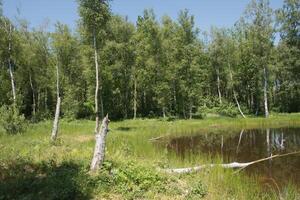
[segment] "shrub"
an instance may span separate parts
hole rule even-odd
[[[198,182],[192,187],[187,196],[187,199],[198,199],[202,198],[206,196],[208,192],[207,191],[207,187],[200,181]]]
[[[217,109],[218,114],[223,115],[221,116],[236,117],[239,113],[239,112],[236,106],[231,103],[223,103],[225,104],[220,105]]]
[[[140,197],[147,191],[151,189],[156,191],[159,192],[164,189],[164,185],[166,180],[162,177],[156,172],[150,169],[139,166],[132,162],[131,162],[124,166],[123,166],[116,171],[114,178],[114,182],[118,185],[118,189],[120,193],[127,195],[132,195],[135,197]]]
[[[18,110],[11,106],[10,106],[5,105],[0,108],[0,124],[3,128],[7,134],[15,134],[24,132],[26,128],[26,123],[25,118],[24,116],[19,114]]]

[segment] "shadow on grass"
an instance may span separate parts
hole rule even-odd
[[[116,128],[116,130],[121,131],[130,131],[136,128],[134,127],[120,127]]]
[[[90,193],[87,188],[86,185],[88,181],[86,173],[83,172],[82,167],[75,163],[69,162],[60,163],[59,165],[52,161],[45,163],[39,163],[37,164],[22,160],[18,160],[7,164],[0,164],[0,200],[13,199],[50,199],[91,199]]]

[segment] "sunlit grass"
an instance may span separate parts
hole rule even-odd
[[[192,166],[205,163],[221,163],[220,158],[212,158],[208,155],[200,155],[183,160],[174,154],[168,152],[157,143],[166,141],[172,137],[178,137],[184,135],[192,135],[212,132],[216,133],[220,132],[229,134],[242,129],[258,128],[269,127],[267,128],[286,127],[300,127],[300,114],[280,115],[272,116],[268,119],[260,118],[250,118],[246,119],[238,118],[213,118],[202,120],[181,120],[169,121],[161,119],[147,119],[127,120],[116,122],[111,122],[109,126],[110,130],[107,140],[106,160],[113,162],[124,164],[129,161],[135,162],[139,165],[155,169],[160,168]],[[89,164],[92,156],[94,145],[94,122],[85,120],[75,121],[69,122],[62,120],[60,125],[58,141],[53,145],[50,141],[50,135],[52,122],[48,121],[30,125],[26,133],[19,135],[9,136],[4,134],[0,134],[0,163],[4,165],[15,159],[24,159],[34,163],[46,162],[50,160],[54,160],[59,163],[66,161],[71,161],[87,167]],[[204,197],[207,199],[276,199],[277,191],[272,188],[266,194],[259,186],[255,178],[250,178],[242,173],[234,174],[232,170],[226,170],[219,168],[203,170],[205,171],[200,173],[188,175],[174,175],[179,182],[177,186],[182,185],[182,189],[191,185],[196,181],[201,180],[207,188],[208,194]],[[291,199],[295,197],[299,197],[299,191],[292,186],[289,186],[282,191],[282,195]],[[161,198],[169,199],[176,198],[184,198],[183,194],[178,195],[174,194],[161,194]],[[149,192],[149,197],[160,198]],[[158,141],[151,141],[150,139],[161,137]],[[94,195],[98,196],[97,191]]]

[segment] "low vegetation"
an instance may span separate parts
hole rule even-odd
[[[242,128],[265,127],[300,126],[299,114],[292,115],[280,115],[272,116],[268,119],[260,118],[229,118],[219,117],[200,120],[181,120],[169,121],[162,119],[148,119],[128,120],[116,122],[111,122],[107,142],[107,153],[103,167],[95,174],[89,174],[89,167],[94,145],[94,122],[84,120],[67,122],[63,120],[61,124],[61,133],[53,146],[49,139],[52,122],[47,121],[36,124],[31,124],[25,133],[14,135],[0,134],[0,199],[137,199],[277,199],[279,194],[275,187],[261,187],[255,177],[249,177],[243,173],[233,174],[233,170],[217,168],[207,169],[200,173],[181,175],[172,175],[161,172],[160,168],[192,166],[203,163],[219,162],[218,159],[212,160],[204,155],[184,163],[175,156],[166,156],[166,152],[154,143],[150,138],[162,137],[161,140],[165,140],[170,136],[179,136],[183,134],[195,134],[207,131],[236,130]],[[299,190],[293,186],[289,186],[280,190],[280,195],[286,199],[299,199]]]

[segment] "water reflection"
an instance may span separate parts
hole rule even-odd
[[[300,128],[281,128],[279,129],[264,129],[242,130],[236,133],[220,134],[211,133],[201,134],[191,137],[186,137],[174,138],[166,145],[168,152],[175,152],[183,160],[189,159],[200,154],[204,154],[214,156],[219,155],[224,163],[235,162],[247,162],[260,159],[266,157],[276,154],[283,154],[300,150]],[[250,166],[246,171],[248,174],[257,175],[262,179],[273,179],[279,183],[286,184],[291,181],[300,185],[300,156],[298,155],[277,158]]]

